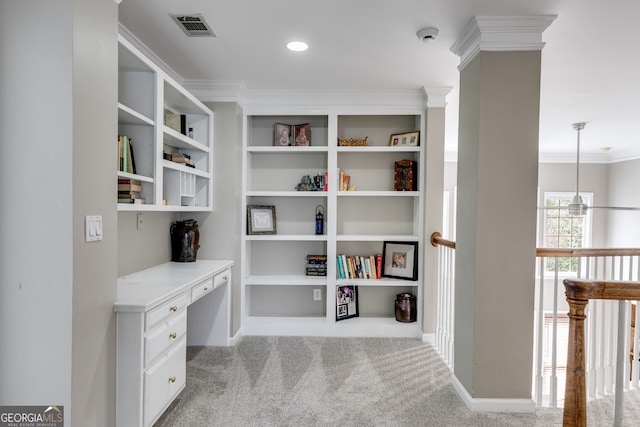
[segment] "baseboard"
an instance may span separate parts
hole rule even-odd
[[[434,345],[435,343],[435,333],[423,333],[422,336],[422,341],[429,344]]]
[[[230,338],[229,343],[230,346],[234,346],[239,342],[242,337],[242,328],[239,328],[235,335]]]
[[[469,394],[464,386],[460,382],[455,375],[452,375],[452,384],[454,388],[460,396],[469,410],[476,412],[520,413],[533,413],[535,410],[535,402],[531,399],[519,399],[497,398],[474,398]]]

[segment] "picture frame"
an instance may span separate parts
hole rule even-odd
[[[407,280],[417,281],[418,277],[418,242],[385,241],[383,244],[383,257],[382,276],[392,278]]]
[[[292,130],[292,126],[288,124],[275,123],[274,128],[274,146],[292,146],[291,140]]]
[[[419,146],[420,140],[420,131],[410,131],[412,132],[407,132],[395,134],[390,135],[390,141],[389,146]]]
[[[336,321],[342,320],[359,316],[359,303],[357,293],[357,286],[351,285],[341,285],[336,287]]]
[[[271,205],[247,205],[247,235],[263,235],[276,234],[276,217],[275,206]]]
[[[306,123],[306,124],[293,125],[293,136],[294,146],[311,146],[311,131],[310,124]]]

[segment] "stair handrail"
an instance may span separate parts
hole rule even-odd
[[[436,247],[440,245],[454,249],[456,248],[456,242],[454,241],[448,240],[442,237],[441,233],[437,232],[433,232],[430,237],[430,242],[432,246]]]
[[[586,408],[586,388],[584,340],[585,336],[585,309],[590,299],[616,300],[620,301],[629,300],[640,300],[640,282],[606,280],[591,280],[572,278],[563,280],[565,288],[567,301],[569,305],[569,333],[563,423],[563,427],[579,427],[587,425]]]

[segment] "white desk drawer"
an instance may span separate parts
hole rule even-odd
[[[177,314],[182,310],[186,308],[189,302],[189,296],[188,292],[184,292],[179,295],[147,312],[145,315],[145,331],[149,331],[161,322],[173,317],[177,317]]]
[[[213,280],[214,286],[214,288],[216,288],[228,281],[231,277],[231,271],[232,270],[228,269],[221,272],[214,276]]]
[[[186,339],[184,336],[176,346],[172,349],[150,368],[145,371],[144,378],[144,425],[149,426],[154,422],[160,414],[185,386],[186,382]]]
[[[154,360],[186,334],[187,325],[186,316],[187,314],[185,310],[181,310],[175,318],[171,318],[168,322],[161,324],[155,329],[148,334],[145,338],[145,366],[149,366]]]
[[[191,288],[191,304],[197,300],[208,293],[213,290],[214,286],[212,278],[211,277],[196,285]]]

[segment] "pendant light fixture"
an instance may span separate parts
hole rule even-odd
[[[573,198],[571,203],[567,206],[568,212],[572,215],[585,215],[587,211],[587,207],[579,193],[579,179],[580,157],[580,133],[584,128],[586,124],[585,122],[579,122],[572,125],[573,129],[577,131],[577,149],[576,172],[576,192]]]

